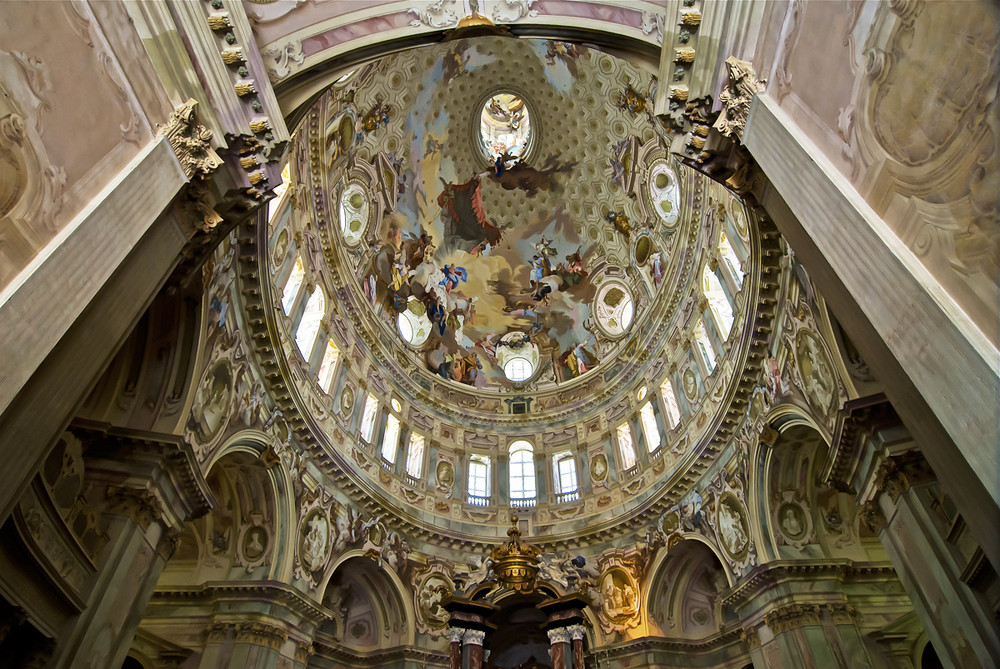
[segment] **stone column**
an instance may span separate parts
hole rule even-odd
[[[84,495],[89,508],[98,509],[106,522],[107,543],[101,551],[82,613],[59,635],[52,666],[86,665],[95,662],[103,666],[119,666],[124,660],[164,565],[176,547],[176,538],[184,523],[207,512],[214,502],[190,446],[176,435],[139,432],[81,421],[70,426],[70,432],[83,443]]]
[[[758,640],[750,645],[754,667],[771,668],[819,666],[839,666],[869,668],[873,666],[864,645],[862,637],[855,623],[853,607],[847,604],[792,604],[774,608],[764,616],[764,625],[756,629]]]
[[[550,655],[553,669],[566,669],[565,646],[571,639],[570,634],[567,628],[563,627],[549,630],[548,635],[551,644],[550,651]]]
[[[448,628],[447,635],[450,643],[449,656],[449,669],[461,669],[462,653],[461,649],[463,636],[466,631],[464,628],[454,627]]]
[[[468,659],[468,669],[482,669],[483,663],[483,643],[485,636],[485,631],[468,629],[463,635],[463,644],[469,646]]]
[[[583,641],[586,630],[582,625],[571,625],[566,628],[572,639],[572,669],[584,669]]]
[[[931,504],[945,505],[936,490],[937,486],[934,474],[919,453],[911,452],[887,459],[876,476],[877,483],[875,495],[864,507],[863,518],[883,544],[935,650],[945,666],[968,667],[1000,666],[1000,637],[990,612],[966,581],[973,582],[985,558],[968,538],[959,538],[964,530],[964,519],[933,510]],[[972,544],[964,553],[958,544]]]

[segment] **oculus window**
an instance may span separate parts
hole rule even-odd
[[[426,342],[432,332],[432,324],[426,313],[426,306],[414,297],[410,296],[407,302],[407,307],[397,316],[397,325],[400,336],[407,344],[418,347]]]
[[[624,284],[617,281],[612,281],[604,284],[599,290],[595,304],[597,323],[606,334],[612,337],[618,337],[625,334],[632,323],[634,314],[634,302],[630,291]]]
[[[666,161],[658,161],[651,166],[649,171],[648,184],[649,194],[655,212],[666,225],[672,226],[677,222],[679,215],[680,192],[677,176]]]
[[[493,95],[485,101],[480,113],[480,136],[483,150],[492,163],[502,156],[507,156],[505,162],[525,156],[531,143],[532,123],[528,107],[523,98],[511,92],[501,92]]]

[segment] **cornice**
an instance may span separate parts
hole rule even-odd
[[[775,561],[759,565],[721,597],[722,605],[731,608],[742,606],[764,592],[783,582],[802,580],[816,581],[822,579],[830,579],[845,582],[860,582],[890,578],[895,579],[897,575],[890,562],[857,562],[847,559],[835,559],[818,561]]]
[[[204,515],[215,507],[215,499],[202,473],[192,448],[183,437],[173,434],[115,427],[108,423],[75,418],[68,429],[88,442],[90,449],[98,448],[100,455],[115,459],[114,451],[127,452],[133,459],[142,448],[160,460],[159,465],[174,482],[187,509],[185,513],[176,513],[180,520],[190,520]]]
[[[655,651],[694,654],[702,654],[729,646],[745,644],[741,629],[737,626],[722,631],[702,639],[693,640],[675,639],[649,636],[616,644],[603,646],[588,653],[588,657],[598,660],[608,660],[629,654]]]
[[[313,642],[313,650],[312,655],[334,660],[351,666],[364,667],[382,666],[400,662],[417,663],[421,666],[449,666],[449,655],[445,652],[429,650],[412,646],[401,646],[388,650],[364,653],[335,645],[323,635],[317,635]]]
[[[224,581],[205,583],[199,587],[167,586],[157,587],[152,596],[153,602],[159,602],[200,604],[221,601],[245,601],[274,603],[279,604],[289,611],[314,624],[319,625],[334,618],[333,612],[318,604],[303,593],[282,582],[264,581],[249,583],[235,583]]]

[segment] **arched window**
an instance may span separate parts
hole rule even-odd
[[[468,503],[479,506],[485,506],[489,504],[490,492],[490,457],[482,455],[474,455],[470,457],[468,476]]]
[[[361,436],[365,442],[371,443],[377,412],[378,402],[376,398],[369,394],[367,397],[363,412],[360,428],[360,432]]]
[[[331,392],[332,384],[334,377],[334,373],[339,356],[339,351],[332,340],[328,340],[326,348],[320,367],[318,377],[318,382],[321,388],[328,394]]]
[[[417,480],[421,477],[422,473],[425,439],[422,435],[411,433],[410,435],[406,463],[406,473]]]
[[[281,173],[282,182],[273,189],[273,198],[268,201],[267,210],[269,224],[273,219],[275,214],[280,206],[283,202],[287,193],[290,180],[290,163],[287,162]]]
[[[668,377],[660,387],[661,396],[665,407],[665,413],[669,425],[669,429],[673,429],[678,425],[680,418],[680,413],[678,404],[672,383]]]
[[[386,425],[383,435],[381,450],[381,455],[384,460],[389,463],[394,463],[398,447],[400,431],[400,425],[399,420],[395,414],[389,413],[387,418]]]
[[[638,462],[630,428],[627,422],[618,426],[617,431],[618,448],[621,458],[623,470],[628,470]]]
[[[515,441],[509,447],[509,495],[512,503],[522,501],[535,500],[536,492],[533,447],[528,441]]]
[[[723,339],[727,339],[731,331],[734,318],[732,308],[728,296],[714,271],[706,264],[703,275],[703,291],[708,302],[719,332]]]
[[[657,450],[661,444],[661,439],[654,412],[651,402],[647,402],[640,410],[640,420],[648,451],[651,453]]]
[[[710,340],[703,320],[699,320],[695,330],[695,333],[698,349],[709,373],[711,373],[715,366],[716,354],[715,350]]]
[[[719,247],[718,245],[720,255],[731,271],[734,277],[741,286],[743,282],[744,274],[741,261],[734,250],[725,233],[723,232],[720,238]]]
[[[558,503],[568,502],[579,498],[578,485],[576,469],[576,461],[571,451],[564,451],[554,455],[553,464],[556,494]]]
[[[307,302],[296,332],[296,343],[303,357],[308,361],[311,356],[325,310],[325,301],[322,289],[317,287],[310,296]]]
[[[295,261],[291,272],[282,290],[282,304],[285,315],[289,315],[304,279],[304,268],[302,262],[301,257],[297,257]]]

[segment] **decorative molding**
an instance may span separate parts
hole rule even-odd
[[[831,617],[835,624],[843,624],[854,621],[856,610],[854,606],[848,603],[839,603],[805,604],[796,603],[783,606],[768,612],[764,617],[764,622],[772,631],[776,635],[795,629],[808,626],[819,626],[825,617]]]
[[[185,103],[175,109],[171,114],[167,124],[158,128],[158,133],[165,136],[173,149],[186,176],[190,179],[209,176],[223,164],[223,160],[212,147],[211,143],[213,132],[199,122],[197,113],[198,101],[189,98]]]
[[[756,94],[764,91],[766,80],[758,79],[751,63],[739,59],[730,55],[725,62],[728,74],[728,80],[719,97],[722,109],[713,127],[723,136],[732,139],[741,140],[749,115],[751,103]]]

